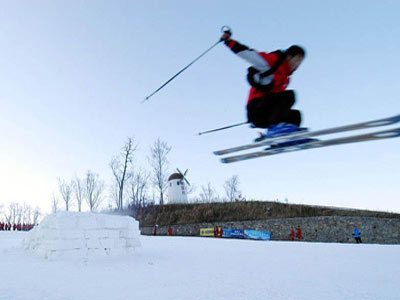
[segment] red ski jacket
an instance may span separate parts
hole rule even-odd
[[[259,52],[244,45],[232,39],[224,42],[235,54],[248,62],[255,68],[261,72],[264,72],[272,68],[275,63],[278,59],[278,54],[273,52],[269,53],[263,52]],[[272,87],[269,91],[265,91],[252,87],[250,90],[248,99],[247,104],[253,99],[262,97],[269,93],[277,93],[286,90],[290,80],[290,76],[292,72],[286,60],[284,60],[273,74],[262,79],[264,85],[272,82]]]

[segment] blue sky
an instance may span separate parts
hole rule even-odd
[[[289,202],[400,211],[398,182],[400,167],[398,139],[293,153],[228,165],[221,164],[211,151],[250,142],[258,131],[244,127],[210,135],[196,136],[197,132],[245,120],[245,105],[249,87],[245,79],[247,64],[222,45],[218,46],[143,105],[141,100],[219,39],[221,25],[231,25],[234,39],[261,51],[270,51],[296,44],[302,44],[307,50],[306,60],[293,76],[289,87],[297,92],[296,108],[303,112],[304,126],[317,129],[391,116],[399,113],[400,80],[399,76],[400,22],[397,17],[400,6],[397,1],[336,1],[331,4],[320,1],[201,1],[8,1],[2,3],[0,20],[0,205],[12,201],[25,202],[49,211],[52,193],[57,189],[57,177],[68,179],[75,175],[82,176],[89,169],[98,173],[107,183],[111,181],[110,160],[119,150],[128,136],[134,136],[140,146],[136,154],[136,164],[146,168],[150,145],[159,137],[172,147],[169,159],[171,168],[189,169],[188,179],[199,188],[209,182],[222,194],[224,180],[238,174],[243,194],[250,199],[283,199],[288,198]]]

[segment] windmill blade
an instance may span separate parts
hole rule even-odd
[[[190,184],[186,178],[187,177],[183,177],[183,178],[190,187]]]
[[[178,168],[176,169],[180,175],[184,176],[184,175]]]
[[[190,184],[186,178],[186,175],[188,171],[188,170],[187,168],[183,175],[183,177],[187,184],[190,186]]]
[[[186,179],[185,175],[187,174],[188,170],[187,168],[186,170],[183,174],[177,167],[176,171],[177,170],[180,175],[181,175],[183,180],[190,186],[190,184],[188,180]]]

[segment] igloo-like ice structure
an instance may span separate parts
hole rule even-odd
[[[52,260],[65,258],[69,259],[73,258],[82,259],[97,257],[104,257],[128,254],[133,253],[135,249],[141,246],[139,238],[140,234],[138,222],[131,217],[92,213],[68,212],[61,212],[45,217],[41,223],[29,232],[23,243],[24,248],[45,258]]]

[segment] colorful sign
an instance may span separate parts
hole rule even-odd
[[[244,234],[245,238],[251,239],[262,240],[270,240],[271,235],[270,232],[263,231],[257,230],[244,230]]]
[[[214,237],[214,228],[201,228],[200,231],[200,236],[209,237]]]
[[[223,233],[222,237],[231,238],[244,238],[244,230],[242,229],[229,229],[223,228]]]

